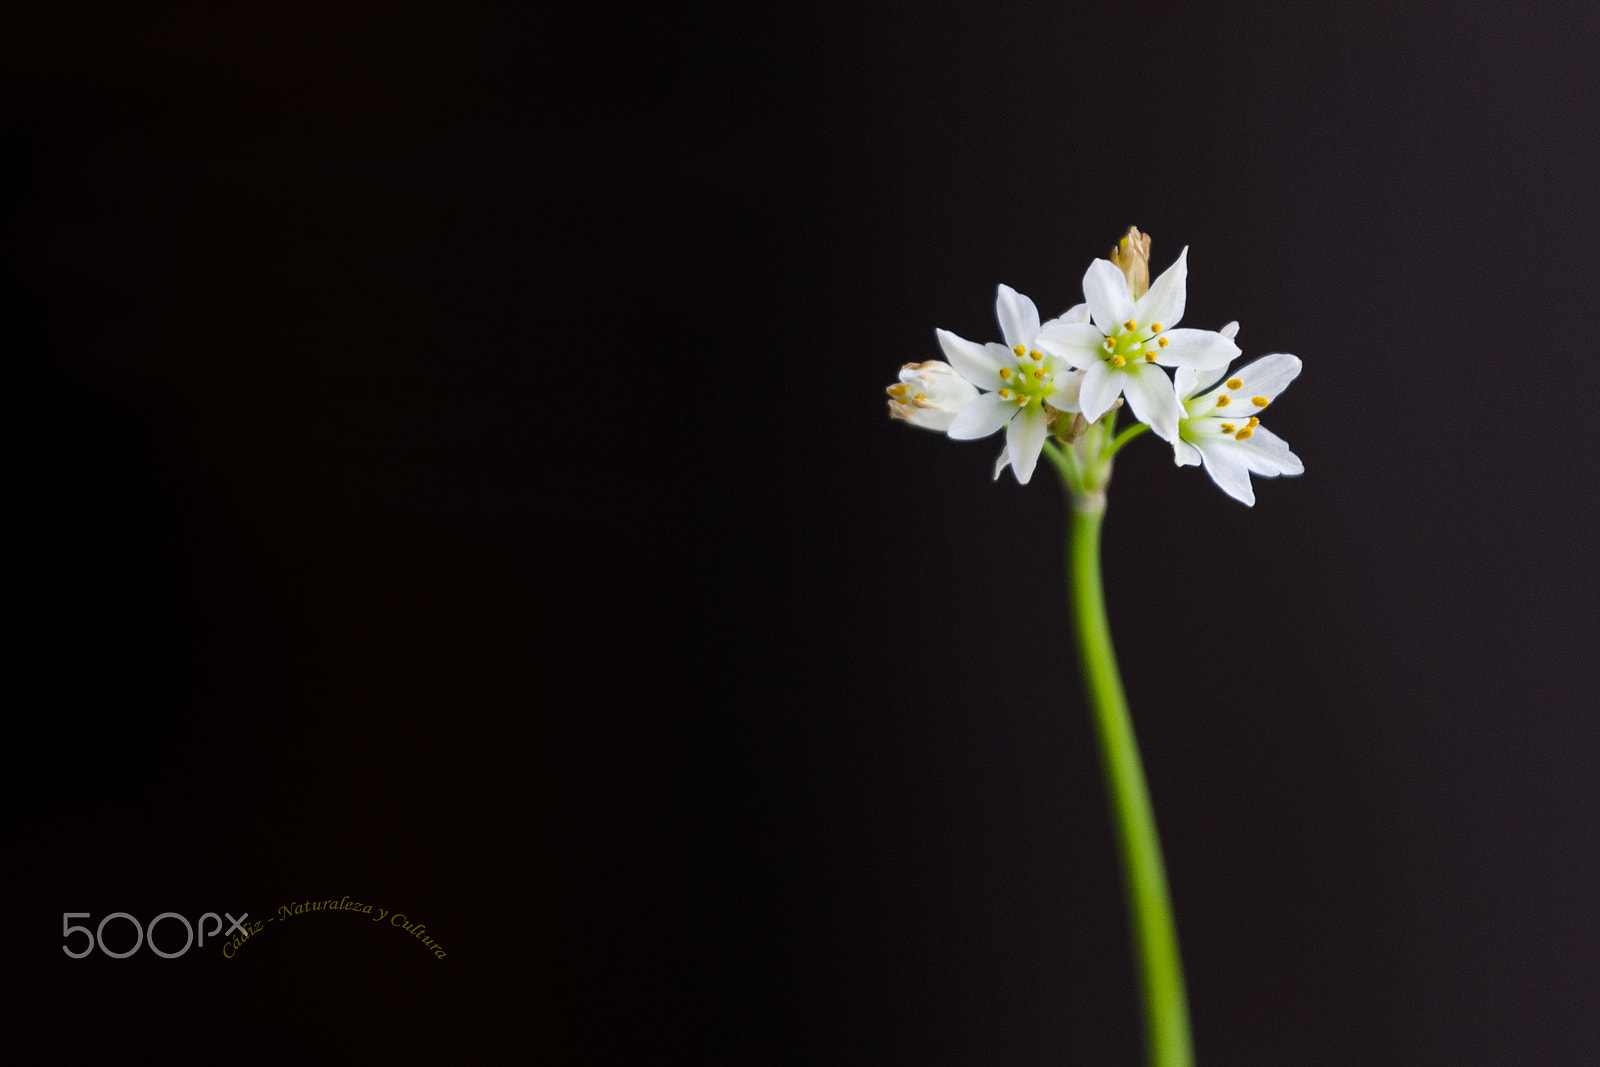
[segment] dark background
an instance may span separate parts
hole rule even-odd
[[[1600,962],[1592,401],[1600,384],[1587,344],[1597,263],[1595,14],[1573,7],[922,4],[753,9],[427,5],[7,13],[0,35],[0,318],[8,346],[13,652],[8,678],[8,958],[20,1033],[99,1054],[194,1047],[232,1061],[1138,1063],[1139,1028],[1112,840],[1061,599],[1062,500],[1050,481],[988,480],[998,441],[958,444],[886,420],[881,390],[902,362],[937,357],[933,327],[991,340],[993,286],[1009,282],[1053,315],[1078,300],[1082,271],[1132,222],[1154,235],[1158,269],[1190,245],[1189,326],[1241,321],[1245,356],[1289,350],[1306,365],[1269,420],[1307,462],[1303,479],[1261,482],[1247,510],[1147,439],[1119,458],[1106,530],[1107,593],[1169,861],[1202,1063],[1593,1063]],[[273,926],[239,955],[65,959],[60,913],[251,911],[344,894],[427,922],[445,961],[393,928],[328,913]]]

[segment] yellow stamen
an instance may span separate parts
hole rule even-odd
[[[1136,329],[1136,321],[1130,318],[1123,325],[1123,330],[1132,331]]]
[[[1123,366],[1125,362],[1124,357],[1119,354],[1112,356],[1110,361],[1112,365],[1119,368]]]
[[[998,395],[1003,399],[1008,399],[1011,397],[1011,393],[1009,389],[1003,388],[998,391]]]
[[[1253,430],[1248,426],[1241,429],[1234,435],[1236,440],[1243,441],[1247,439],[1253,435]]]
[[[1018,407],[1026,407],[1029,402],[1030,397],[1026,395],[1019,395],[1017,398],[1017,403]]]
[[[1036,350],[1032,350],[1028,353],[1032,359],[1037,362],[1042,361],[1044,357],[1040,351]]]
[[[1145,361],[1151,363],[1155,362],[1156,354],[1154,351],[1145,351],[1143,354]]]
[[[1217,397],[1216,406],[1219,407],[1225,407],[1229,405],[1232,399],[1226,394],[1222,394]]]
[[[1163,337],[1158,340],[1159,347],[1163,348],[1168,347],[1169,343],[1170,343],[1168,338]]]
[[[1250,416],[1248,422],[1248,426],[1253,427],[1259,425],[1260,421],[1258,417]]]
[[[1001,367],[999,370],[999,375],[1004,379],[1009,379],[1013,373],[1011,369],[1007,367]]]
[[[903,397],[907,391],[907,386],[903,384],[897,384],[892,386],[888,387],[888,394],[895,397]]]
[[[1025,353],[1025,346],[1019,344],[1019,345],[1014,346],[1013,350],[1017,358],[1020,359],[1024,357]]]
[[[922,402],[927,400],[927,397],[925,393],[917,393],[912,399],[917,402]]]
[[[1035,368],[1032,372],[1033,378],[1041,380],[1044,378],[1044,371],[1040,368]]]
[[[1103,341],[1102,346],[1109,352],[1114,350],[1115,344],[1114,340],[1108,337]]]
[[[1268,398],[1260,396],[1252,397],[1252,403],[1257,407],[1263,407],[1267,406],[1269,402]]]
[[[1153,334],[1160,333],[1164,326],[1158,322],[1153,322],[1150,327]]]
[[[1242,388],[1242,380],[1238,378],[1231,378],[1225,383],[1228,388],[1235,390]]]
[[[1225,422],[1220,425],[1221,431],[1227,434],[1232,434],[1236,428],[1235,424]]]

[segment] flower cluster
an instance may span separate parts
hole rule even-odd
[[[1138,422],[1172,445],[1177,465],[1202,465],[1220,489],[1249,506],[1255,502],[1249,476],[1299,475],[1304,467],[1283,441],[1260,424],[1260,414],[1299,373],[1300,361],[1292,355],[1272,353],[1230,373],[1228,366],[1238,355],[1236,322],[1219,331],[1176,327],[1186,308],[1187,249],[1152,283],[1148,282],[1149,237],[1134,229],[1122,238],[1110,259],[1094,259],[1083,279],[1084,302],[1043,323],[1033,301],[1004,284],[997,289],[996,312],[1004,343],[976,344],[941,328],[935,333],[947,360],[905,365],[888,391],[890,415],[961,440],[984,438],[1005,427],[1007,439],[994,473],[1009,465],[1020,483],[1028,483],[1049,436],[1068,446],[1089,427],[1108,427],[1124,400]]]

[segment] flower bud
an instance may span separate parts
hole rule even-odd
[[[942,432],[947,430],[955,416],[966,404],[978,396],[978,389],[958,375],[950,365],[941,361],[928,361],[918,364],[904,364],[899,373],[899,382],[887,388],[890,417],[907,421],[916,426]]]
[[[1110,261],[1124,273],[1131,298],[1136,300],[1145,294],[1149,287],[1149,260],[1151,241],[1149,236],[1140,232],[1136,227],[1130,227],[1126,235],[1122,237],[1112,251]]]

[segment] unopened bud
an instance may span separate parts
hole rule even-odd
[[[1080,412],[1069,413],[1052,411],[1048,424],[1049,432],[1064,443],[1070,444],[1083,434],[1089,425]]]
[[[1130,227],[1126,235],[1122,237],[1112,251],[1110,261],[1123,272],[1131,296],[1135,300],[1144,295],[1150,286],[1149,261],[1151,238],[1134,227]]]
[[[942,432],[948,429],[956,414],[969,402],[979,395],[976,388],[958,375],[950,365],[941,361],[929,361],[918,364],[904,364],[899,373],[899,382],[887,388],[890,417],[907,421],[916,426]]]

